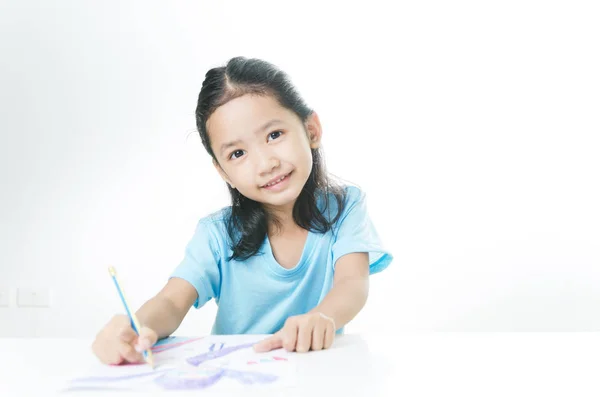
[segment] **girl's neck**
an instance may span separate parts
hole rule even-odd
[[[290,231],[294,231],[299,228],[295,221],[293,217],[293,204],[287,208],[266,208],[268,213],[269,223],[268,228],[268,232],[269,236],[286,233]]]

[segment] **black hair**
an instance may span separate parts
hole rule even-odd
[[[305,123],[313,111],[303,100],[287,75],[272,64],[262,60],[236,57],[229,60],[225,66],[213,68],[207,72],[199,94],[196,112],[196,125],[204,147],[214,161],[218,162],[210,143],[207,127],[207,120],[217,108],[231,100],[247,94],[273,97],[282,106],[292,111]],[[320,149],[312,149],[312,170],[305,185],[295,203],[293,210],[293,219],[301,227],[307,230],[323,233],[329,231],[342,213],[346,200],[346,193],[344,189],[331,181],[326,171]],[[277,223],[277,219],[269,216],[262,204],[244,196],[236,189],[227,184],[231,197],[231,211],[227,221],[227,228],[233,254],[230,259],[247,259],[258,252],[267,235],[269,222]],[[323,215],[329,211],[330,193],[337,202],[337,212],[333,218]],[[317,205],[317,196],[320,194],[324,195],[324,207],[322,212]]]

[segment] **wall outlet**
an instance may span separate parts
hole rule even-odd
[[[8,288],[0,287],[0,307],[9,307],[10,305],[10,289]]]
[[[18,288],[17,293],[17,306],[22,307],[50,307],[50,293],[49,289],[43,288]]]

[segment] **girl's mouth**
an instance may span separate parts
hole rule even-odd
[[[279,190],[286,186],[290,178],[291,172],[274,181],[262,186],[264,189],[273,190]]]

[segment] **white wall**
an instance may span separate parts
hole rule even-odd
[[[323,120],[325,151],[330,171],[365,188],[373,220],[396,259],[387,271],[372,278],[371,301],[347,331],[365,332],[388,328],[402,330],[600,330],[600,237],[599,148],[600,71],[598,13],[589,2],[508,1],[492,6],[485,2],[417,2],[413,5],[384,6],[371,1],[341,8],[316,2],[150,2],[19,1],[2,2],[0,13],[0,134],[0,284],[10,295],[10,308],[0,308],[0,336],[92,336],[113,313],[123,310],[105,268],[116,265],[130,299],[137,307],[158,290],[180,260],[198,218],[229,203],[227,193],[194,131],[194,105],[206,70],[236,55],[262,57],[285,69]],[[51,308],[16,308],[17,287],[49,288],[52,292]],[[202,310],[190,312],[180,330],[181,335],[209,333],[216,307],[212,303]]]

